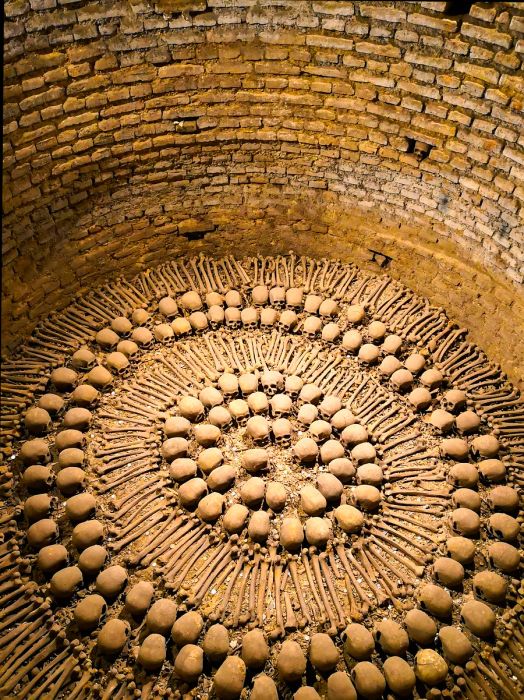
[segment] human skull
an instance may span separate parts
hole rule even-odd
[[[318,335],[321,330],[322,326],[322,322],[320,318],[316,316],[309,316],[304,319],[302,327],[302,333],[307,337],[311,339]]]
[[[362,335],[359,331],[355,329],[351,329],[345,333],[342,339],[342,347],[349,352],[353,354],[358,352],[362,345],[363,341]]]
[[[452,413],[456,413],[465,409],[467,405],[467,396],[465,392],[460,390],[454,389],[446,391],[442,398],[442,404],[444,408]]]
[[[318,404],[322,397],[323,392],[318,386],[312,383],[309,383],[304,385],[300,391],[298,399],[298,406],[300,407],[305,404],[310,403],[314,404]]]
[[[111,349],[115,347],[119,343],[120,338],[115,331],[108,327],[97,332],[95,337],[95,341],[101,348],[106,349]]]
[[[224,373],[220,375],[217,381],[218,387],[221,392],[226,399],[231,399],[237,396],[239,389],[239,385],[237,377],[233,374],[229,373]]]
[[[243,399],[235,399],[229,403],[228,408],[235,422],[239,426],[245,426],[249,418],[249,407],[247,402]]]
[[[285,288],[276,286],[270,289],[269,294],[269,298],[270,304],[274,307],[278,309],[283,309],[285,306]]]
[[[265,393],[258,391],[256,391],[248,395],[247,400],[249,407],[253,414],[264,415],[268,413],[269,409],[269,402],[267,397]]]
[[[138,355],[139,349],[138,345],[134,341],[126,339],[119,342],[117,346],[117,351],[122,353],[130,360],[132,360]]]
[[[154,345],[155,339],[151,331],[145,327],[141,326],[134,329],[131,336],[131,340],[137,344],[140,347],[144,349],[149,349]]]
[[[224,302],[224,297],[219,293],[214,291],[206,294],[205,301],[208,309],[215,305],[223,306]]]
[[[141,325],[145,323],[150,319],[150,315],[146,309],[140,307],[133,310],[131,317],[132,322],[137,325]]]
[[[256,306],[262,306],[268,302],[269,296],[269,290],[267,286],[263,285],[258,285],[253,288],[252,293],[252,303]]]
[[[205,413],[205,406],[196,396],[186,395],[180,397],[178,404],[178,414],[193,423],[197,423],[203,420]]]
[[[201,311],[197,311],[190,314],[189,319],[188,319],[192,329],[199,334],[205,332],[208,328],[208,319],[205,313]]]
[[[274,395],[271,399],[270,403],[272,416],[276,418],[280,418],[290,414],[292,409],[293,403],[291,399],[288,395],[279,393]]]
[[[330,343],[334,343],[340,337],[341,330],[337,323],[330,322],[323,327],[321,336],[323,341]]]
[[[273,434],[276,444],[282,447],[286,447],[290,446],[291,442],[291,438],[292,428],[291,424],[289,420],[285,418],[279,418],[273,422],[272,427]]]
[[[321,304],[323,300],[321,296],[313,294],[308,294],[304,302],[304,312],[311,314],[317,314]]]
[[[297,415],[297,420],[304,426],[308,426],[318,419],[318,411],[317,407],[312,404],[304,403],[300,408]]]
[[[125,316],[119,316],[112,319],[111,324],[111,329],[118,334],[121,338],[125,338],[129,337],[133,327],[131,322]]]
[[[332,428],[331,424],[323,420],[319,419],[312,422],[309,426],[309,433],[311,437],[317,444],[323,442],[331,437],[332,432]]]
[[[241,312],[239,308],[235,307],[227,307],[225,311],[225,322],[227,327],[233,330],[239,329],[241,326]]]
[[[240,293],[236,290],[232,289],[227,292],[224,298],[227,307],[237,307],[237,308],[242,306],[242,299]]]
[[[238,380],[240,391],[243,396],[247,396],[257,391],[258,387],[258,378],[255,374],[251,373],[246,373],[239,376]]]
[[[476,460],[496,458],[499,452],[500,444],[498,440],[494,435],[488,434],[484,434],[473,439],[471,446],[471,451]]]
[[[159,313],[169,319],[174,318],[178,313],[178,306],[176,301],[170,296],[164,296],[159,302],[158,307]]]
[[[279,321],[278,326],[281,331],[287,332],[291,332],[297,327],[298,323],[298,317],[294,310],[286,309],[281,313]]]
[[[203,306],[202,300],[198,292],[194,290],[190,290],[184,294],[180,297],[179,302],[181,307],[185,310],[190,312],[197,311],[201,310]]]
[[[165,323],[161,323],[154,326],[153,331],[154,336],[157,341],[164,343],[168,343],[173,340],[174,336],[173,328],[169,324]]]
[[[324,420],[329,421],[336,413],[342,409],[342,402],[338,396],[332,395],[326,395],[323,399],[319,405],[319,411],[320,415]]]
[[[265,330],[268,330],[274,327],[278,320],[278,312],[273,308],[268,308],[261,309],[260,318],[260,327]]]
[[[96,361],[96,356],[85,346],[83,346],[72,355],[71,359],[71,363],[72,367],[76,370],[87,371],[95,365]]]
[[[270,425],[266,418],[259,415],[249,418],[246,425],[248,435],[252,438],[253,442],[258,445],[264,445],[269,441],[270,433]]]
[[[283,391],[284,387],[284,378],[282,374],[278,371],[274,370],[268,370],[262,374],[261,378],[261,382],[263,387],[266,394],[270,397],[274,396],[278,392]]]
[[[114,352],[108,353],[105,359],[105,364],[110,371],[115,373],[120,376],[124,376],[127,372],[130,364],[128,358],[121,352],[116,351]]]
[[[328,298],[323,301],[320,305],[318,312],[320,316],[325,317],[331,317],[337,315],[339,311],[338,303],[333,299]]]
[[[285,392],[294,400],[298,397],[299,393],[303,386],[303,380],[299,377],[295,375],[288,375],[285,380]]]
[[[225,314],[224,310],[222,306],[216,305],[212,305],[208,310],[207,314],[212,331],[213,330],[217,330],[224,322]]]
[[[184,337],[190,335],[192,331],[192,326],[191,321],[184,317],[177,317],[172,321],[171,326],[173,330],[175,337]],[[202,312],[194,312],[199,314]]]
[[[292,310],[296,310],[301,308],[303,303],[303,296],[304,292],[302,288],[289,288],[286,292],[286,308]]]
[[[248,307],[241,310],[241,321],[244,329],[251,331],[256,330],[258,326],[258,312],[256,308],[252,307]]]

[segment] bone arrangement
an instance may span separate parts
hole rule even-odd
[[[515,699],[523,696],[524,680],[519,495],[524,479],[524,406],[502,373],[443,312],[387,276],[374,276],[339,261],[306,259],[292,254],[276,258],[180,259],[92,291],[39,325],[25,345],[2,365],[2,429],[3,447],[0,564],[0,696],[12,698],[214,698],[370,700],[386,697]]]

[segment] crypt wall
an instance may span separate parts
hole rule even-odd
[[[247,255],[283,252],[338,257],[377,271],[368,249],[380,250],[392,258],[386,271],[449,312],[517,384],[522,381],[522,333],[524,326],[522,202],[524,198],[523,93],[524,9],[520,3],[393,3],[209,0],[150,2],[71,2],[67,0],[13,0],[5,3],[3,316],[7,326],[3,345],[8,351],[52,308],[63,308],[76,294],[113,276],[133,273],[177,255],[205,253]]]

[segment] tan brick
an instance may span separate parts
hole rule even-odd
[[[463,22],[460,33],[467,37],[483,41],[490,44],[494,44],[508,50],[512,44],[512,39],[510,35],[487,27],[483,27],[466,22]]]
[[[331,49],[335,49],[343,51],[349,51],[353,49],[354,43],[352,39],[345,39],[332,36],[313,34],[308,34],[306,38],[306,45]]]
[[[458,21],[449,19],[443,19],[420,13],[410,13],[407,18],[408,23],[433,29],[438,31],[450,33],[456,31]]]
[[[383,3],[374,5],[361,3],[357,4],[361,16],[366,17],[371,17],[372,19],[396,23],[404,21],[406,18],[406,12],[396,8],[392,5],[386,5]]]
[[[399,58],[401,54],[400,49],[396,46],[385,44],[378,44],[370,42],[356,42],[355,48],[358,53],[371,54],[390,57],[393,58]]]

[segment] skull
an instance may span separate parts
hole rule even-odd
[[[291,435],[292,429],[291,424],[289,420],[285,418],[279,418],[273,422],[272,428],[273,434],[276,444],[282,447],[286,447],[290,446],[291,442]]]
[[[241,310],[241,320],[243,327],[247,330],[252,331],[257,329],[258,325],[258,312],[256,308],[252,307],[249,307]]]
[[[267,414],[269,409],[269,403],[266,394],[262,392],[257,391],[250,394],[247,399],[249,407],[253,414]]]
[[[175,337],[184,337],[190,335],[192,331],[192,326],[189,320],[184,317],[178,317],[172,321],[171,326],[173,330]]]
[[[299,393],[298,402],[299,407],[307,403],[318,404],[322,396],[322,390],[315,384],[310,383],[304,385]]]
[[[477,436],[472,442],[471,451],[476,460],[496,458],[499,452],[500,446],[498,439],[494,435],[488,434]]]
[[[174,331],[170,324],[165,323],[154,325],[153,334],[156,340],[160,342],[167,343],[173,340],[174,336]]]
[[[275,309],[271,308],[262,308],[260,316],[260,327],[265,330],[268,330],[274,327],[278,320],[278,313]]]
[[[252,291],[252,303],[256,306],[262,306],[268,302],[269,296],[269,291],[266,285],[259,285],[254,287]]]
[[[131,340],[137,344],[140,347],[144,349],[148,349],[152,347],[155,341],[155,339],[152,333],[148,328],[144,327],[138,327],[133,330],[131,337]]]
[[[269,298],[270,304],[274,307],[278,309],[283,309],[285,306],[285,288],[276,286],[278,287],[272,287],[269,292]]]
[[[445,409],[453,413],[461,411],[466,408],[467,404],[467,397],[465,392],[460,390],[453,389],[446,392],[442,398],[442,404]]]
[[[74,369],[83,371],[87,371],[95,365],[96,361],[96,356],[85,346],[83,346],[73,354],[71,360],[71,364]]]
[[[227,307],[242,307],[242,299],[240,293],[234,289],[227,292],[224,299]]]
[[[312,422],[309,427],[309,433],[312,438],[317,444],[323,442],[331,437],[332,432],[332,428],[331,424],[326,421],[320,419]]]
[[[310,314],[317,314],[318,311],[323,300],[322,297],[314,294],[308,294],[304,302],[304,311]]]
[[[25,427],[27,431],[30,435],[44,435],[51,429],[52,423],[51,417],[47,410],[37,407],[31,407],[26,411],[24,419]]]
[[[353,354],[357,353],[361,346],[362,346],[363,340],[361,333],[355,329],[351,329],[345,333],[342,339],[342,347],[349,352]]]
[[[382,351],[387,354],[394,355],[398,354],[400,352],[402,345],[402,338],[394,333],[390,335],[386,336],[382,345]]]
[[[284,379],[283,375],[279,372],[275,370],[270,370],[263,373],[261,377],[261,382],[263,387],[266,394],[270,397],[274,396],[278,392],[283,391],[284,387]]]
[[[227,327],[233,330],[239,329],[241,326],[241,313],[239,308],[235,307],[227,307],[225,311],[225,321]]]
[[[193,331],[200,334],[206,331],[208,327],[208,319],[205,313],[201,311],[197,311],[192,313],[189,317],[189,322]]]
[[[185,293],[179,300],[180,306],[185,310],[190,312],[197,311],[201,310],[203,306],[202,300],[198,292],[194,290],[192,290]]]
[[[131,317],[131,319],[134,324],[141,325],[145,323],[149,320],[150,316],[148,312],[143,308],[140,307],[133,310]]]
[[[29,492],[41,493],[49,490],[53,486],[55,475],[53,471],[49,467],[41,465],[32,465],[26,469],[22,477],[22,483]]]
[[[42,438],[36,438],[23,443],[21,447],[19,455],[22,460],[23,464],[27,466],[37,464],[48,464],[51,460],[51,455],[48,444]]]
[[[318,311],[321,317],[331,317],[337,315],[339,311],[338,303],[332,299],[325,299],[320,305]]]
[[[298,318],[297,314],[293,310],[286,309],[281,313],[279,321],[278,326],[281,331],[285,331],[289,332],[293,331],[296,327],[298,323]]]
[[[247,402],[243,399],[235,399],[230,402],[228,408],[235,422],[239,426],[245,426],[249,418],[249,407]]]
[[[224,302],[224,298],[220,293],[216,292],[210,292],[206,294],[205,302],[208,309],[216,305],[223,306]]]
[[[217,330],[224,322],[225,314],[224,309],[218,305],[214,305],[209,308],[207,315],[212,330]]]
[[[383,341],[386,335],[387,331],[387,327],[383,322],[379,321],[372,321],[368,327],[368,334],[372,342],[378,343]]]
[[[509,514],[503,513],[495,513],[490,516],[487,524],[487,528],[492,537],[499,539],[507,543],[513,543],[517,541],[520,533],[520,525],[519,521]]]
[[[304,426],[308,426],[318,419],[318,411],[317,407],[312,404],[304,403],[300,408],[297,415],[297,420]]]
[[[123,316],[119,316],[114,318],[111,322],[111,329],[116,333],[122,338],[126,338],[129,337],[133,327],[131,322],[127,318]]]
[[[181,397],[178,403],[178,414],[193,423],[197,423],[203,420],[205,413],[205,406],[196,396],[186,395]]]
[[[258,378],[255,374],[249,373],[241,374],[238,379],[240,391],[243,396],[247,396],[257,391],[258,387]]]
[[[226,399],[231,399],[237,396],[239,389],[239,385],[237,377],[233,374],[229,373],[225,373],[219,376],[217,383],[219,389],[222,393]]]
[[[269,441],[270,435],[270,427],[269,423],[265,417],[259,415],[249,418],[246,425],[248,435],[252,438],[253,442],[258,445],[264,445]]]
[[[311,339],[315,337],[321,330],[322,326],[322,323],[320,318],[316,316],[309,316],[305,318],[302,327],[302,333],[307,337]]]
[[[322,330],[321,336],[324,341],[328,343],[333,343],[340,337],[341,330],[337,323],[331,322],[326,324]]]
[[[299,377],[295,375],[291,375],[285,378],[285,392],[294,400],[298,398],[299,393],[303,386],[303,380]]]
[[[130,364],[128,358],[122,353],[117,351],[106,354],[105,362],[106,366],[111,372],[115,373],[120,376],[124,376],[127,372]]]
[[[304,293],[302,288],[289,288],[286,292],[286,308],[292,310],[296,310],[301,308],[303,303],[303,293]]]
[[[221,405],[217,405],[219,406],[214,406],[210,409],[207,420],[212,425],[214,425],[221,429],[227,429],[230,425],[232,421],[232,417],[228,409]]]
[[[293,403],[291,399],[288,395],[284,394],[275,394],[270,401],[271,409],[272,416],[276,418],[280,418],[290,414],[292,409]]]
[[[389,382],[393,389],[400,392],[404,392],[409,391],[412,387],[414,378],[410,371],[406,369],[397,369],[391,376]]]
[[[412,353],[404,362],[404,367],[413,373],[411,374],[418,375],[424,368],[426,363],[426,359],[422,354],[418,353]],[[447,408],[444,402],[443,403],[445,408]]]
[[[330,421],[335,414],[342,409],[342,403],[338,396],[332,395],[326,395],[322,401],[319,406],[319,412],[321,417],[326,421]]]
[[[478,514],[471,510],[466,508],[458,508],[451,512],[449,522],[452,531],[461,536],[468,537],[478,537],[480,529],[480,519]]]
[[[120,339],[120,337],[110,328],[104,328],[97,333],[95,337],[95,342],[99,345],[104,349],[110,349],[116,347]]]
[[[165,296],[159,301],[158,308],[160,314],[164,316],[168,319],[174,318],[178,313],[178,306],[176,301],[170,296]]]
[[[138,354],[139,350],[138,345],[133,341],[125,339],[119,342],[117,346],[117,352],[123,353],[129,360],[133,360],[134,356]]]

